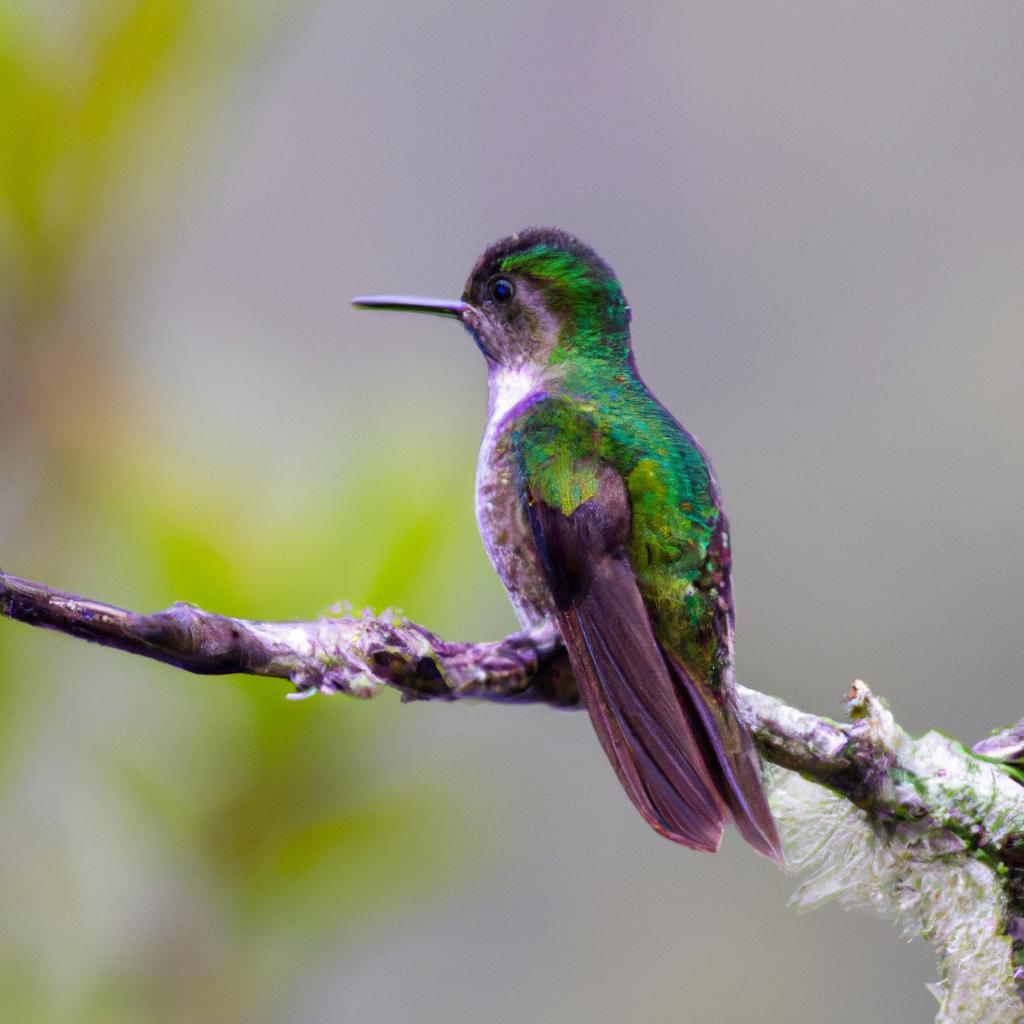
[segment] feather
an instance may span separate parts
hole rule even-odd
[[[688,847],[714,852],[718,847],[724,825],[732,817],[747,840],[764,855],[781,860],[779,843],[761,786],[757,760],[750,737],[726,700],[721,703],[691,678],[677,658],[665,652],[656,637],[625,548],[630,528],[629,499],[620,475],[607,465],[600,470],[597,494],[567,515],[532,495],[528,505],[530,524],[547,580],[555,599],[556,615],[580,689],[601,743],[629,797],[645,819],[660,833]]]

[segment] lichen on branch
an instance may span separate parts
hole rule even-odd
[[[780,699],[737,686],[737,705],[770,769],[766,775],[790,867],[806,876],[794,900],[806,908],[834,898],[848,905],[873,907],[895,918],[906,934],[929,938],[939,954],[940,982],[931,987],[940,1003],[939,1024],[1021,1022],[1024,996],[1024,787],[1008,763],[1022,760],[1024,722],[980,743],[974,752],[933,731],[916,740],[901,729],[883,703],[859,680],[846,696],[851,722],[841,723],[793,708]],[[579,695],[558,632],[551,625],[484,644],[445,641],[423,627],[393,614],[332,615],[309,621],[267,622],[230,618],[181,602],[159,613],[139,614],[0,573],[0,615],[205,674],[245,673],[291,680],[295,698],[333,692],[366,698],[393,687],[407,700],[484,700],[579,708]]]

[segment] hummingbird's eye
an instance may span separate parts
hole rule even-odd
[[[491,281],[488,289],[490,297],[496,302],[500,304],[508,303],[514,295],[515,290],[511,281],[503,277],[497,277]]]

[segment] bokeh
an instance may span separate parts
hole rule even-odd
[[[623,4],[217,0],[11,0],[0,7],[0,561],[3,569],[137,609],[188,599],[216,611],[258,617],[311,617],[335,601],[394,607],[454,638],[498,637],[515,623],[475,533],[472,479],[485,402],[484,367],[469,339],[451,323],[352,312],[349,296],[379,290],[455,296],[482,246],[527,223],[556,223],[587,238],[617,268],[633,307],[636,350],[644,377],[712,453],[733,525],[740,678],[810,709],[835,715],[851,678],[865,677],[913,731],[936,727],[970,741],[1021,715],[1024,467],[1024,8],[1013,3]],[[731,836],[714,859],[671,846],[644,826],[620,790],[584,717],[545,709],[287,700],[277,680],[203,678],[0,621],[0,1016],[14,1022],[472,1022],[927,1021],[935,969],[926,943],[905,944],[890,924],[828,908],[800,917],[785,907],[793,883]]]

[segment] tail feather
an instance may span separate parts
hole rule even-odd
[[[739,719],[728,701],[718,704],[704,689],[694,682],[680,663],[670,655],[666,654],[666,661],[689,720],[700,725],[698,730],[707,765],[740,833],[759,852],[781,864],[784,860],[781,843],[762,783],[759,759],[748,730]]]

